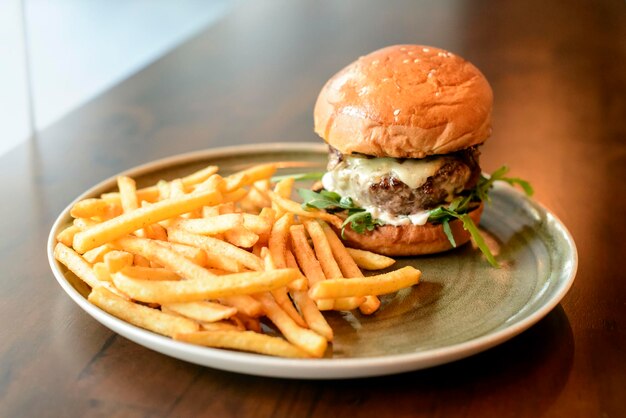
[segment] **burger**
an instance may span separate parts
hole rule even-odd
[[[474,65],[455,54],[435,47],[418,45],[395,45],[378,50],[360,58],[337,73],[322,88],[314,108],[314,130],[329,145],[329,163],[321,182],[322,190],[302,194],[306,206],[321,208],[335,213],[345,219],[341,235],[351,246],[393,256],[405,256],[438,253],[466,243],[473,235],[484,246],[476,227],[480,219],[487,190],[495,179],[503,179],[504,169],[491,178],[483,176],[479,165],[480,145],[490,136],[493,95],[489,84],[483,75]]]

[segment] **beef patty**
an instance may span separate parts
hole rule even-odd
[[[446,203],[456,196],[474,187],[478,180],[481,172],[478,161],[480,153],[476,146],[460,151],[445,155],[441,166],[434,175],[429,176],[423,184],[416,188],[412,188],[390,173],[374,178],[368,179],[356,176],[350,179],[350,196],[362,206],[374,206],[393,215],[407,215],[434,208]],[[348,159],[335,149],[331,147],[329,151],[329,170],[340,170],[349,164]],[[401,164],[404,160],[396,160]]]

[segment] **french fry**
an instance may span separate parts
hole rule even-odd
[[[183,182],[184,190],[188,192],[192,189],[195,191],[218,190],[222,187],[223,179],[220,175],[213,173],[203,181],[196,184],[190,187]]]
[[[295,180],[293,177],[289,177],[283,179],[276,183],[274,190],[275,193],[284,198],[288,199],[290,198]]]
[[[117,181],[118,187],[120,194],[121,205],[124,213],[130,212],[137,209],[139,207],[139,203],[136,192],[136,185],[135,181],[131,178],[126,176],[118,176]]]
[[[209,254],[213,254],[224,257],[228,257],[253,270],[259,271],[263,270],[263,261],[258,257],[233,245],[211,237],[207,237],[195,234],[191,234],[177,228],[168,229],[169,239],[172,241],[195,246],[203,249]],[[212,266],[220,268],[219,266]]]
[[[164,180],[159,180],[156,186],[158,190],[158,200],[164,200],[169,198],[170,196],[170,183]]]
[[[341,228],[343,221],[337,216],[318,209],[313,209],[307,210],[303,209],[299,203],[282,197],[270,190],[268,193],[272,201],[276,203],[277,206],[287,212],[289,212],[303,217],[321,219],[330,223],[339,228]]]
[[[104,259],[104,255],[114,250],[114,248],[109,244],[104,244],[100,246],[88,251],[83,254],[83,258],[90,263],[94,264],[98,262],[102,262]]]
[[[257,165],[245,170],[233,174],[225,178],[225,183],[223,191],[230,192],[241,187],[248,186],[260,180],[269,179],[276,171],[276,164],[263,164],[261,165]]]
[[[220,215],[236,213],[238,213],[237,209],[235,206],[234,202],[226,202],[217,206]]]
[[[285,253],[289,236],[289,232],[290,228],[293,223],[293,215],[289,213],[284,215],[276,221],[270,233],[268,246],[275,268],[286,268]]]
[[[355,262],[359,268],[367,270],[380,270],[389,267],[395,263],[394,259],[389,257],[378,254],[368,251],[357,249],[351,248],[347,248],[348,252]]]
[[[250,317],[246,315],[239,313],[236,315],[243,324],[245,328],[245,329],[253,331],[262,334],[262,330],[261,325],[259,318],[255,317]]]
[[[230,331],[239,332],[243,331],[238,325],[230,321],[223,320],[225,321],[209,322],[204,322],[200,323],[200,327],[201,331],[209,331],[213,332],[218,331]]]
[[[165,267],[182,277],[188,279],[195,279],[206,280],[215,277],[217,277],[207,271],[176,251],[161,244],[157,241],[128,236],[115,241],[115,245],[128,252],[140,255]]]
[[[101,199],[89,198],[75,203],[70,211],[70,215],[75,218],[91,218],[95,217],[102,218],[109,218],[122,214],[122,208],[120,205],[112,204]]]
[[[80,231],[79,227],[75,225],[70,225],[63,229],[56,237],[57,241],[62,243],[68,247],[72,247],[73,243],[74,235]]]
[[[150,225],[146,226],[143,230],[146,238],[162,241],[167,241],[167,233],[165,228],[156,222],[155,224]]]
[[[269,233],[271,229],[274,218],[273,216],[269,217],[267,210],[264,215],[262,210],[261,215],[243,214],[243,226],[248,230],[258,235],[265,234]]]
[[[167,241],[153,241],[158,244],[171,249],[176,252],[184,256],[196,264],[200,266],[205,266],[207,263],[207,257],[206,252],[199,248],[193,246],[177,243]]]
[[[262,208],[258,216],[261,221],[259,222],[266,222],[267,226],[262,229],[261,228],[257,228],[250,223],[253,221],[244,222],[244,226],[259,235],[259,239],[256,244],[267,245],[269,240],[269,236],[273,225],[276,219],[278,219],[274,210],[270,208]]]
[[[61,243],[57,243],[54,249],[54,255],[57,260],[63,264],[80,279],[93,288],[97,287],[101,285],[100,281],[94,273],[91,265],[78,254],[75,251]]]
[[[286,178],[281,180],[275,185],[274,192],[278,195],[284,198],[289,199],[291,194],[293,185],[295,181],[293,178]],[[271,202],[271,207],[276,213],[278,217],[282,216],[285,211],[281,208],[274,202]]]
[[[308,329],[303,328],[297,325],[291,318],[275,301],[269,293],[262,293],[255,296],[262,304],[267,316],[278,328],[288,341],[315,357],[322,357],[327,347],[327,340],[318,334]]]
[[[93,270],[95,275],[96,275],[97,279],[101,281],[112,282],[112,278],[109,270],[105,263],[101,261],[102,262],[96,262],[92,267]]]
[[[358,277],[346,279],[330,279],[314,284],[309,291],[309,295],[312,299],[339,298],[355,296],[380,295],[394,292],[404,288],[410,287],[418,283],[422,272],[412,267],[408,266],[388,273],[374,276],[364,277]]]
[[[136,191],[137,197],[139,201],[154,202],[158,200],[160,196],[160,190],[156,186],[152,186],[144,189],[139,189]],[[100,196],[101,199],[111,204],[115,204],[121,206],[121,197],[119,192],[112,192],[110,193],[105,193]]]
[[[221,197],[218,192],[211,191],[188,195],[157,202],[150,206],[141,208],[101,223],[76,234],[74,238],[74,247],[78,252],[82,253],[112,240],[119,238],[145,226],[198,209],[205,205],[210,205],[219,202]]]
[[[303,223],[313,242],[316,256],[319,261],[323,271],[327,279],[342,278],[344,277],[336,261],[333,256],[332,250],[320,224],[315,220],[304,220]],[[352,310],[357,308],[365,301],[365,297],[352,297],[334,300],[333,309],[338,310]]]
[[[282,357],[295,358],[304,358],[309,357],[306,352],[300,349],[279,337],[275,337],[257,333],[252,331],[217,331],[202,331],[191,333],[180,333],[173,336],[176,340],[209,347],[224,348]]]
[[[100,287],[105,287],[119,296],[123,298],[128,298],[125,294],[113,287],[109,281],[101,281],[93,270],[92,266],[77,253],[72,249],[61,243],[57,243],[54,249],[54,255],[57,260],[63,264],[80,279],[93,289]]]
[[[233,273],[234,272],[244,272],[245,267],[236,260],[232,258],[222,256],[218,253],[205,251],[206,255],[206,261],[205,268],[212,270],[219,270]]]
[[[291,290],[304,290],[308,289],[308,282],[305,276],[301,277],[301,278],[289,283],[288,288]],[[294,268],[299,270],[300,269],[298,265],[294,255],[289,249],[285,253],[285,257],[288,268]]]
[[[84,218],[75,218],[73,222],[73,225],[79,229],[79,232],[84,231],[93,227],[101,223],[92,219]]]
[[[197,331],[200,327],[195,321],[177,316],[170,315],[161,311],[144,306],[125,300],[106,289],[102,287],[94,287],[89,295],[88,300],[95,305],[114,316],[132,324],[159,334],[168,336],[172,336],[178,333],[187,333]]]
[[[250,248],[259,240],[259,236],[248,230],[242,226],[237,226],[225,232],[224,237],[226,241],[238,247],[243,248]]]
[[[326,280],[326,278],[319,262],[315,257],[313,250],[308,243],[307,238],[305,234],[303,225],[293,225],[290,230],[291,240],[293,252],[302,271],[308,280],[308,286],[310,287],[316,283]],[[329,310],[333,309],[334,303],[332,299],[316,301],[317,305],[320,310]]]
[[[214,322],[230,318],[237,313],[237,308],[229,307],[217,303],[206,301],[193,301],[195,302],[173,303],[169,303],[161,305],[161,310],[164,312],[172,312],[197,321],[204,322]]]
[[[339,238],[329,225],[324,222],[320,223],[330,245],[335,259],[338,263],[345,277],[363,277],[363,274]],[[380,301],[375,295],[367,295],[365,301],[358,307],[362,314],[368,315],[373,314],[380,306]]]
[[[240,201],[246,197],[249,192],[245,189],[241,188],[235,190],[231,192],[225,192],[223,195],[223,201],[232,203]]]
[[[181,180],[186,189],[190,189],[194,185],[202,182],[218,171],[218,166],[208,166],[187,176],[181,178]],[[138,201],[156,202],[160,196],[160,189],[161,181],[156,186],[152,186],[136,190]],[[121,199],[119,193],[115,192],[111,193],[102,194],[101,198],[110,202],[120,203]],[[169,192],[166,196],[169,197]]]
[[[104,255],[104,262],[108,269],[110,273],[114,273],[121,270],[126,267],[132,266],[134,257],[133,258],[133,254],[123,251],[114,250],[109,252]]]
[[[293,319],[295,323],[301,327],[306,328],[307,324],[297,311],[288,295],[287,286],[270,291],[274,299],[289,316]],[[271,271],[277,269],[267,248],[263,248],[261,254],[265,264],[265,271]]]
[[[292,295],[309,328],[325,338],[329,341],[332,341],[334,336],[333,331],[313,300],[308,295],[306,290],[297,290],[291,292]]]
[[[204,206],[202,210],[202,217],[205,218],[209,218],[220,215],[219,210],[219,206]]]
[[[150,260],[138,254],[134,254],[133,261],[133,266],[151,268],[151,265]]]
[[[243,225],[243,214],[232,213],[228,214],[206,217],[199,219],[183,219],[176,222],[172,225],[191,233],[203,235],[214,235],[223,233],[240,226]]]
[[[185,187],[181,179],[175,179],[170,182],[170,198],[180,197],[184,195],[185,195]]]
[[[262,315],[263,311],[262,305],[253,297],[249,295],[245,295],[235,295],[223,297],[218,299],[221,304],[229,306],[236,308],[238,312],[242,313],[250,317],[258,317]]]
[[[157,268],[134,266],[129,266],[120,270],[124,274],[130,277],[145,280],[153,280],[172,281],[181,280],[181,277],[175,273],[167,269],[163,268]]]
[[[238,273],[222,276],[209,276],[194,278],[192,280],[164,281],[141,280],[127,276],[120,272],[113,274],[113,281],[116,287],[133,299],[144,302],[162,303],[186,302],[210,299],[214,299],[243,294],[252,294],[260,292],[269,291],[282,286],[299,277],[299,272],[292,269],[283,269],[270,272],[254,272]]]

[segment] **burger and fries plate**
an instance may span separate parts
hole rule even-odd
[[[173,339],[139,327],[108,313],[88,300],[90,288],[54,257],[58,234],[72,223],[71,211],[75,203],[117,190],[118,180],[116,175],[86,191],[61,213],[52,228],[48,242],[48,254],[51,268],[61,287],[82,309],[107,328],[145,347],[182,360],[219,369],[254,375],[309,379],[350,378],[393,374],[439,365],[475,354],[508,340],[536,323],[556,306],[572,284],[577,266],[576,248],[568,231],[553,214],[508,185],[497,183],[491,193],[492,201],[486,206],[481,222],[481,229],[488,234],[502,268],[492,268],[470,243],[455,250],[437,255],[398,259],[389,269],[371,274],[379,274],[410,266],[422,271],[419,284],[380,297],[381,306],[373,315],[365,315],[357,311],[328,311],[323,315],[335,334],[321,358],[284,358],[233,350],[205,347]],[[218,166],[220,175],[225,176],[259,164],[288,161],[290,168],[280,169],[278,175],[324,171],[327,160],[326,145],[279,143],[214,149],[181,155],[146,164],[120,174],[137,180],[137,188],[155,185],[161,179],[170,180],[184,176],[210,165]]]

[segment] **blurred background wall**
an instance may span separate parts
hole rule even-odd
[[[216,22],[232,8],[234,0],[0,0],[0,154],[4,153],[102,92],[138,71],[209,25]]]

